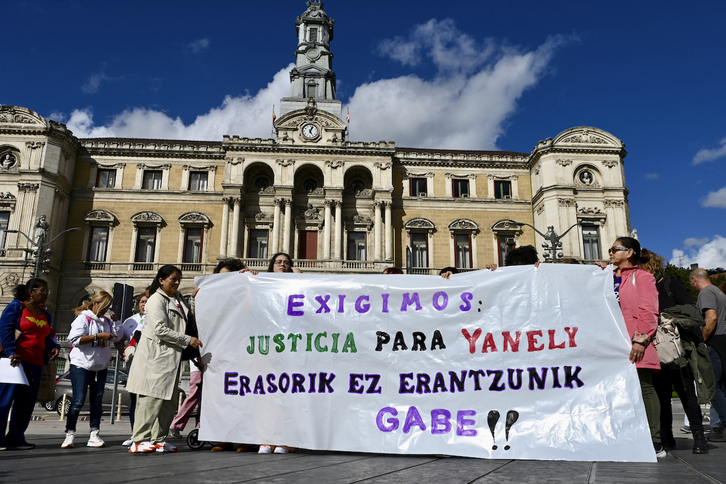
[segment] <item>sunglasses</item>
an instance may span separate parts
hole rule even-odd
[[[608,249],[608,254],[612,254],[616,252],[629,250],[630,249],[623,247],[619,246],[615,246]]]

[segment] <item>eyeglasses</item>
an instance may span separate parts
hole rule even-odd
[[[278,265],[280,266],[284,265],[287,266],[291,266],[291,262],[288,260],[276,260],[275,262],[274,260],[274,265]]]
[[[619,246],[615,246],[608,249],[608,254],[611,254],[620,251],[626,251],[630,249],[623,247]]]
[[[38,292],[41,294],[46,295],[46,296],[50,294],[50,290],[47,288],[38,288],[34,289],[30,292]]]

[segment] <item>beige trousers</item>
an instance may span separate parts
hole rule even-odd
[[[164,442],[169,431],[171,423],[176,415],[179,392],[178,390],[179,374],[177,374],[177,378],[175,382],[175,389],[172,398],[168,400],[142,395],[138,395],[137,405],[135,411],[133,433],[132,438],[135,443],[150,441],[151,443]]]

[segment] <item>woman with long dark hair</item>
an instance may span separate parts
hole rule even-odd
[[[182,276],[181,270],[174,265],[164,265],[159,270],[149,290],[151,295],[147,303],[145,321],[128,379],[127,390],[138,395],[132,439],[133,443],[129,449],[130,453],[167,452],[174,452],[178,449],[165,441],[177,407],[179,372],[182,360],[182,352],[189,347],[197,351],[203,344],[196,336],[187,335],[187,327],[190,326],[191,311],[178,291]]]
[[[652,439],[657,457],[665,457],[666,453],[661,443],[660,428],[660,404],[653,385],[653,372],[661,369],[657,353],[652,341],[658,326],[658,293],[653,275],[639,268],[639,264],[648,263],[649,256],[642,253],[639,241],[631,237],[619,237],[608,251],[613,269],[614,289],[621,308],[632,345],[629,357],[630,361],[636,365]]]
[[[284,273],[290,273],[295,272],[293,268],[292,260],[288,254],[281,252],[272,255],[269,263],[267,272]],[[285,454],[295,450],[292,447],[275,445],[260,445],[258,453],[263,454],[277,453],[278,454]]]
[[[99,435],[102,410],[102,401],[105,388],[108,366],[111,356],[111,343],[122,339],[123,329],[105,316],[114,299],[107,291],[100,291],[75,310],[76,318],[72,323],[67,340],[73,345],[69,355],[70,363],[70,379],[72,387],[72,401],[66,423],[66,436],[60,448],[73,448],[78,417],[90,390],[90,436],[86,446],[96,448],[106,446]]]
[[[0,435],[0,450],[10,449],[23,450],[33,449],[35,445],[26,442],[24,433],[29,424],[39,391],[42,369],[45,364],[58,356],[60,348],[55,339],[55,333],[51,326],[51,315],[44,309],[50,291],[47,282],[39,278],[32,278],[27,283],[16,286],[13,292],[14,300],[7,305],[0,317],[0,357],[9,357],[11,366],[16,367],[20,365],[29,383],[25,385],[0,383],[0,424],[2,428]],[[5,432],[11,408],[9,427],[7,434]]]

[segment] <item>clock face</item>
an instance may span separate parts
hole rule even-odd
[[[306,124],[302,129],[302,133],[306,138],[310,138],[311,139],[317,137],[319,133],[319,130],[317,126],[313,124]]]

